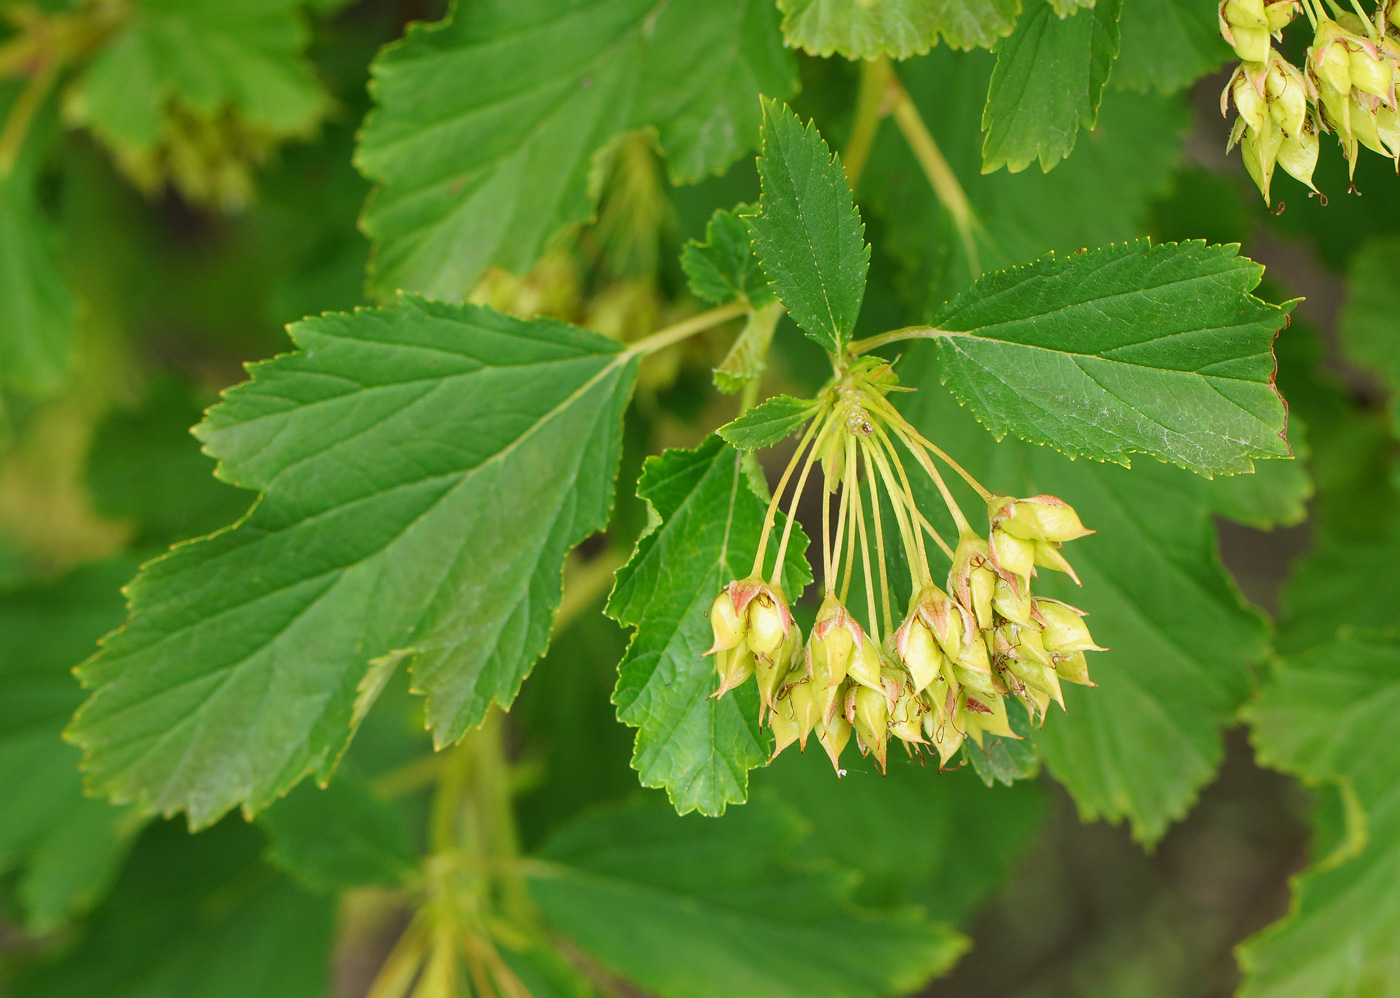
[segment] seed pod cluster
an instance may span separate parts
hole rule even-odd
[[[1400,117],[1396,99],[1396,76],[1400,61],[1400,13],[1396,0],[1386,0],[1368,17],[1357,3],[1355,12],[1336,10],[1333,18],[1318,0],[1222,0],[1218,8],[1220,31],[1242,60],[1221,94],[1221,111],[1227,116],[1232,105],[1238,113],[1226,149],[1239,145],[1245,167],[1268,203],[1276,166],[1316,191],[1313,181],[1322,132],[1335,133],[1352,175],[1362,145],[1394,161],[1400,172]],[[1301,10],[1313,27],[1313,39],[1301,69],[1284,59],[1272,45]]]

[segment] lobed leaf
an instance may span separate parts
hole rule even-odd
[[[1093,9],[1074,16],[1058,16],[1048,0],[1027,0],[1026,10],[1017,23],[1015,32],[1000,45],[983,114],[983,173],[990,173],[1004,166],[1012,173],[1019,172],[1038,159],[1043,171],[1048,171],[1073,150],[1080,128],[1093,129],[1102,94],[1119,47],[1118,21],[1123,0],[1098,0]]]
[[[252,380],[230,391],[197,431],[226,479],[264,494],[236,526],[177,548],[147,565],[128,590],[132,617],[79,672],[94,694],[74,720],[68,735],[86,750],[85,767],[92,790],[158,813],[186,809],[194,826],[205,825],[237,803],[253,814],[311,772],[324,782],[379,689],[399,662],[410,661],[415,689],[427,695],[427,722],[441,747],[479,723],[492,702],[507,706],[545,646],[560,596],[560,569],[567,550],[607,523],[619,453],[621,416],[635,379],[635,358],[609,339],[549,320],[521,321],[481,308],[405,299],[392,306],[306,320],[290,329],[298,351],[252,367]]]
[[[1059,258],[1051,254],[1026,267],[988,275],[942,308],[934,317],[944,382],[999,439],[1009,432],[1033,443],[1048,444],[1072,457],[1083,456],[1128,465],[1131,453],[1145,453],[1208,476],[1252,470],[1252,458],[1288,456],[1285,406],[1274,385],[1273,338],[1292,307],[1267,304],[1248,293],[1258,284],[1263,267],[1237,255],[1237,246],[1210,246],[1195,242],[1154,246],[1144,240]]]
[[[1400,963],[1396,959],[1395,939],[1400,938],[1400,896],[1394,889],[1400,878],[1400,786],[1394,775],[1400,764],[1400,632],[1346,630],[1331,642],[1279,664],[1256,700],[1244,710],[1261,763],[1295,774],[1309,783],[1336,783],[1350,803],[1352,849],[1326,857],[1294,880],[1294,902],[1289,916],[1244,943],[1238,954],[1245,978],[1239,993],[1243,998],[1340,998],[1345,995],[1391,994],[1400,989]]]
[[[1021,0],[881,0],[873,3],[862,0],[778,0],[784,15],[782,26],[786,42],[823,58],[836,53],[848,59],[872,59],[884,54],[899,60],[928,52],[941,39],[952,48],[992,47],[997,39],[1013,32]]]
[[[717,430],[718,435],[734,447],[743,451],[752,451],[771,446],[793,433],[811,419],[818,403],[809,399],[800,399],[785,395],[771,397]]]
[[[607,609],[608,616],[637,629],[621,664],[614,699],[620,720],[639,728],[632,763],[644,785],[665,787],[677,810],[716,814],[747,797],[748,771],[768,761],[772,737],[759,727],[757,690],[751,682],[715,700],[709,697],[717,685],[714,660],[704,654],[713,641],[707,610],[725,583],[750,575],[767,506],[752,492],[738,454],[713,435],[695,450],[673,449],[647,460],[637,493],[650,504],[659,524],[639,541],[631,560],[620,570]],[[808,539],[795,527],[783,578],[784,592],[794,601],[812,577],[803,555]]]
[[[870,250],[863,237],[864,228],[838,155],[832,154],[812,123],[804,127],[790,108],[765,99],[762,150],[757,164],[763,191],[756,214],[750,217],[754,248],[773,287],[789,313],[808,336],[833,353],[840,353],[849,341],[864,297]]]
[[[738,300],[749,301],[756,309],[774,301],[774,295],[754,252],[748,225],[742,216],[753,213],[754,209],[747,205],[738,205],[733,210],[717,209],[706,225],[706,239],[702,242],[689,240],[682,250],[681,263],[692,291],[697,297],[718,305]]]
[[[463,297],[489,265],[523,274],[536,262],[547,238],[564,225],[585,220],[591,211],[590,180],[596,154],[621,132],[655,127],[674,179],[688,182],[725,169],[758,138],[760,92],[785,96],[797,87],[794,61],[782,44],[776,9],[767,0],[715,0],[702,4],[680,4],[659,0],[492,0],[459,6],[445,23],[410,27],[403,41],[385,50],[372,67],[372,92],[378,106],[365,125],[356,159],[361,170],[380,185],[365,209],[362,224],[377,246],[369,286],[381,298],[401,289],[453,300]]]
[[[528,868],[527,884],[546,921],[601,961],[662,998],[805,998],[818,994],[832,998],[864,998],[910,992],[949,967],[967,944],[952,929],[927,921],[917,909],[862,910],[849,903],[855,878],[833,869],[800,862],[805,838],[801,822],[788,810],[757,801],[717,822],[682,818],[654,806],[638,805],[599,812],[562,829],[541,851],[543,862]]]

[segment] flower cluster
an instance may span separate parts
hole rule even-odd
[[[1238,113],[1227,148],[1239,145],[1245,166],[1268,204],[1273,173],[1276,165],[1317,192],[1312,180],[1319,153],[1319,136],[1324,131],[1336,133],[1352,175],[1361,145],[1394,160],[1400,171],[1400,118],[1397,114],[1396,75],[1400,60],[1400,0],[1384,0],[1370,17],[1356,0],[1351,0],[1355,11],[1345,11],[1329,0],[1334,18],[1319,0],[1222,0],[1219,6],[1220,31],[1242,60],[1221,94],[1222,115],[1233,105]],[[1313,40],[1301,69],[1284,59],[1272,46],[1301,9],[1313,27]]]
[[[1070,505],[1051,495],[1017,499],[991,494],[904,419],[885,396],[897,386],[888,364],[863,360],[827,390],[774,494],[751,577],[730,582],[710,606],[715,663],[720,678],[717,697],[756,676],[764,720],[775,733],[775,754],[814,735],[840,773],[841,755],[854,732],[859,750],[885,768],[889,740],[896,737],[913,753],[929,747],[946,765],[968,737],[981,746],[986,734],[1015,738],[1007,703],[1018,700],[1033,722],[1042,721],[1051,702],[1064,706],[1061,681],[1090,685],[1085,652],[1097,649],[1078,609],[1030,591],[1039,567],[1063,572],[1079,582],[1061,550],[1064,543],[1089,534]],[[825,477],[822,528],[824,598],[805,644],[778,582],[798,500],[816,463]],[[892,614],[881,495],[894,515],[913,594],[902,621]],[[911,457],[940,495],[960,534],[955,547],[945,542],[918,507],[902,455]],[[938,470],[939,460],[963,477],[988,505],[986,534],[973,530]],[[766,582],[761,572],[777,509],[800,463],[775,568]],[[858,621],[846,604],[857,561],[865,582],[866,621]],[[941,548],[951,564],[943,588],[933,581],[925,537]]]

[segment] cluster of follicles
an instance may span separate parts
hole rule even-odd
[[[770,502],[751,576],[730,582],[710,606],[719,697],[754,677],[761,701],[762,720],[773,730],[776,754],[815,735],[838,771],[853,731],[859,751],[885,769],[890,738],[901,740],[912,755],[934,751],[944,767],[969,738],[981,747],[987,735],[1015,738],[1009,710],[1024,710],[1029,723],[1041,723],[1052,701],[1063,708],[1062,682],[1090,685],[1085,653],[1097,649],[1079,610],[1062,601],[1032,595],[1032,582],[1041,568],[1062,572],[1078,582],[1061,546],[1088,533],[1071,507],[1052,495],[1018,499],[992,494],[902,417],[887,397],[897,384],[888,363],[863,358],[824,391]],[[799,499],[818,465],[824,479],[821,530],[823,599],[806,641],[779,583]],[[975,531],[946,484],[939,465],[963,478],[987,504],[986,533]],[[959,536],[952,545],[937,531],[915,501],[914,481],[927,480],[945,505]],[[890,572],[907,567],[912,596],[901,620],[892,611]],[[771,575],[764,577],[765,557],[780,504],[787,494],[788,512]],[[863,621],[846,604],[857,572],[864,592]],[[942,587],[933,581],[929,540],[949,566]]]

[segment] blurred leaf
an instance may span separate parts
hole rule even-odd
[[[603,337],[547,320],[525,322],[474,306],[452,306],[408,298],[391,307],[310,319],[291,328],[298,351],[253,367],[251,380],[231,390],[197,430],[227,480],[265,494],[237,527],[185,545],[149,564],[128,590],[132,618],[80,672],[95,692],[69,730],[86,751],[85,768],[93,790],[157,813],[186,809],[197,828],[239,803],[254,814],[310,772],[324,781],[380,688],[397,664],[410,659],[416,688],[427,694],[428,723],[439,746],[454,741],[479,722],[492,701],[507,705],[546,644],[560,593],[559,569],[569,548],[605,525],[611,507],[622,413],[635,377],[636,359]]]
[[[28,928],[38,933],[52,930],[101,899],[116,874],[137,824],[131,812],[83,796],[78,766],[80,751],[62,742],[62,729],[83,697],[70,672],[73,665],[92,653],[100,636],[123,619],[120,587],[136,571],[134,562],[113,559],[85,566],[57,580],[0,593],[0,793],[0,871],[19,868],[18,893]]]
[[[242,0],[234,6],[220,0],[134,0],[130,11],[71,88],[65,105],[76,120],[92,130],[120,156],[149,154],[165,137],[169,105],[174,100],[210,122],[231,109],[255,131],[278,137],[310,134],[329,104],[310,64],[302,57],[308,38],[300,19],[300,0]]]
[[[1224,65],[1233,58],[1231,48],[1220,38],[1216,5],[1188,0],[1131,0],[1124,4],[1120,22],[1121,48],[1114,69],[1113,81],[1116,86],[1138,91],[1177,92]]]
[[[72,344],[72,327],[76,306],[73,293],[59,263],[60,238],[57,229],[38,202],[36,188],[42,153],[48,149],[47,135],[58,128],[52,108],[41,108],[17,159],[8,171],[0,171],[0,304],[0,384],[35,396],[54,390],[68,369]],[[0,80],[0,122],[8,120],[20,84]]]
[[[774,300],[774,295],[754,252],[748,225],[741,216],[752,213],[755,209],[745,204],[730,210],[718,209],[707,224],[704,242],[689,240],[683,248],[681,263],[692,291],[696,296],[717,305],[739,300],[747,300],[757,308]]]
[[[187,383],[169,375],[157,375],[147,386],[145,397],[137,408],[112,412],[96,427],[89,449],[87,480],[95,511],[102,516],[129,521],[136,525],[134,544],[166,544],[214,530],[238,518],[251,504],[248,494],[223,484],[214,477],[214,461],[201,452],[190,431],[203,415]]]
[[[1295,879],[1291,915],[1246,942],[1238,954],[1246,976],[1239,994],[1245,998],[1338,998],[1344,996],[1393,994],[1400,990],[1400,963],[1396,959],[1396,941],[1400,933],[1400,809],[1400,784],[1394,777],[1400,766],[1400,632],[1344,632],[1334,642],[1280,663],[1254,703],[1244,710],[1262,763],[1296,774],[1309,783],[1336,783],[1353,803],[1355,855],[1332,854]]]
[[[739,450],[752,451],[772,446],[791,434],[811,419],[817,405],[812,399],[800,399],[785,395],[778,395],[769,398],[716,431],[720,437]]]
[[[1370,368],[1386,381],[1392,396],[1392,418],[1396,429],[1400,431],[1400,262],[1400,236],[1372,238],[1361,245],[1352,258],[1348,276],[1346,304],[1339,318],[1341,336],[1349,354],[1355,361]]]
[[[808,854],[802,823],[786,809],[756,801],[718,821],[677,817],[667,809],[643,805],[601,811],[570,826],[551,839],[527,874],[529,888],[546,920],[604,963],[662,998],[829,998],[856,998],[910,992],[951,965],[966,943],[949,928],[929,922],[913,908],[869,912],[850,905],[855,877],[799,858]]]
[[[728,804],[746,800],[749,770],[768,760],[772,737],[758,727],[758,693],[750,683],[720,698],[710,698],[717,685],[714,660],[704,654],[714,641],[707,611],[725,583],[750,575],[767,506],[750,489],[737,452],[712,435],[696,450],[673,449],[648,460],[637,490],[659,517],[659,525],[639,541],[632,559],[620,571],[606,612],[614,619],[637,628],[622,664],[614,698],[619,719],[639,729],[632,763],[644,786],[664,787],[679,812],[723,813]],[[808,539],[795,528],[782,579],[786,595],[795,600],[812,575],[803,556]],[[769,548],[775,556],[777,540]]]
[[[820,855],[862,874],[855,896],[856,902],[877,908],[917,902],[935,919],[959,924],[1008,876],[1021,851],[1041,825],[1045,807],[1044,789],[1030,781],[989,790],[967,769],[939,772],[935,766],[892,755],[884,777],[854,767],[839,781],[820,752],[809,758],[789,751],[754,777],[756,799],[770,792],[797,810],[812,828],[811,845]]]
[[[776,8],[759,0],[713,0],[704,4],[676,4],[651,0],[593,0],[580,4],[549,0],[492,0],[460,6],[447,23],[412,26],[402,42],[386,50],[373,67],[376,109],[363,130],[357,163],[380,187],[365,210],[364,227],[377,244],[370,289],[382,298],[401,288],[448,299],[460,299],[491,263],[522,275],[536,262],[547,238],[567,223],[583,221],[591,210],[590,182],[594,155],[618,133],[655,126],[675,179],[690,182],[727,167],[758,138],[760,92],[783,98],[797,86],[793,58],[783,49]]]
[[[343,888],[372,884],[400,885],[418,870],[417,854],[399,809],[375,793],[363,779],[343,766],[325,789],[304,783],[259,816],[258,822],[270,839],[266,858],[313,890],[333,892]]]
[[[921,389],[904,408],[906,415],[991,489],[1013,495],[1055,494],[1071,504],[1096,535],[1077,540],[1064,551],[1084,583],[1076,590],[1059,573],[1041,572],[1038,589],[1086,609],[1095,640],[1113,650],[1092,656],[1089,667],[1097,688],[1066,687],[1067,717],[1055,710],[1034,736],[1036,748],[1054,776],[1070,790],[1084,819],[1130,820],[1135,838],[1153,843],[1189,808],[1198,790],[1213,777],[1223,754],[1221,733],[1249,692],[1249,666],[1263,658],[1267,648],[1262,620],[1245,608],[1219,560],[1205,481],[1186,472],[1143,461],[1129,469],[1067,459],[1047,448],[993,441],[947,393],[940,392],[930,350],[913,349],[900,372],[905,383]]]
[[[775,300],[769,304],[748,314],[745,325],[719,366],[714,369],[713,382],[720,391],[732,394],[759,380],[767,367],[766,358],[779,322],[784,312],[782,305]]]
[[[769,100],[764,102],[763,145],[758,164],[763,191],[756,214],[749,217],[755,250],[775,291],[792,317],[807,335],[831,352],[839,354],[851,337],[864,296],[871,247],[863,239],[864,229],[839,157],[831,153],[811,121],[805,126],[787,106]]]
[[[1010,431],[1030,442],[1048,444],[1072,457],[1081,455],[1128,465],[1131,453],[1145,453],[1205,475],[1251,470],[1253,457],[1287,455],[1284,405],[1274,385],[1272,342],[1289,309],[1266,303],[1248,293],[1257,285],[1264,268],[1237,254],[1238,247],[1191,243],[1154,246],[1143,240],[1058,259],[1049,255],[1025,267],[987,275],[932,317],[945,383],[999,439]]]
[[[1123,0],[1101,0],[1082,16],[1058,17],[1047,0],[1027,0],[1026,9],[1018,21],[1015,32],[998,47],[997,63],[993,72],[981,125],[985,133],[982,172],[990,173],[1004,166],[1012,173],[1019,172],[1038,159],[1044,172],[1072,152],[1080,128],[1093,129],[1102,93],[1119,46],[1119,17]]]
[[[327,967],[335,920],[335,900],[307,894],[256,860],[262,837],[241,822],[235,820],[196,837],[169,823],[155,825],[142,837],[110,897],[91,918],[79,943],[53,963],[40,965],[11,984],[13,998],[71,998],[100,995],[104,998],[231,998],[244,995],[262,998],[309,998],[328,992]]]
[[[848,59],[871,59],[884,54],[900,60],[925,53],[941,39],[951,48],[991,47],[1001,37],[1012,33],[1021,0],[883,0],[873,3],[863,0],[778,0],[784,15],[782,27],[787,43],[823,57],[837,53]]]

